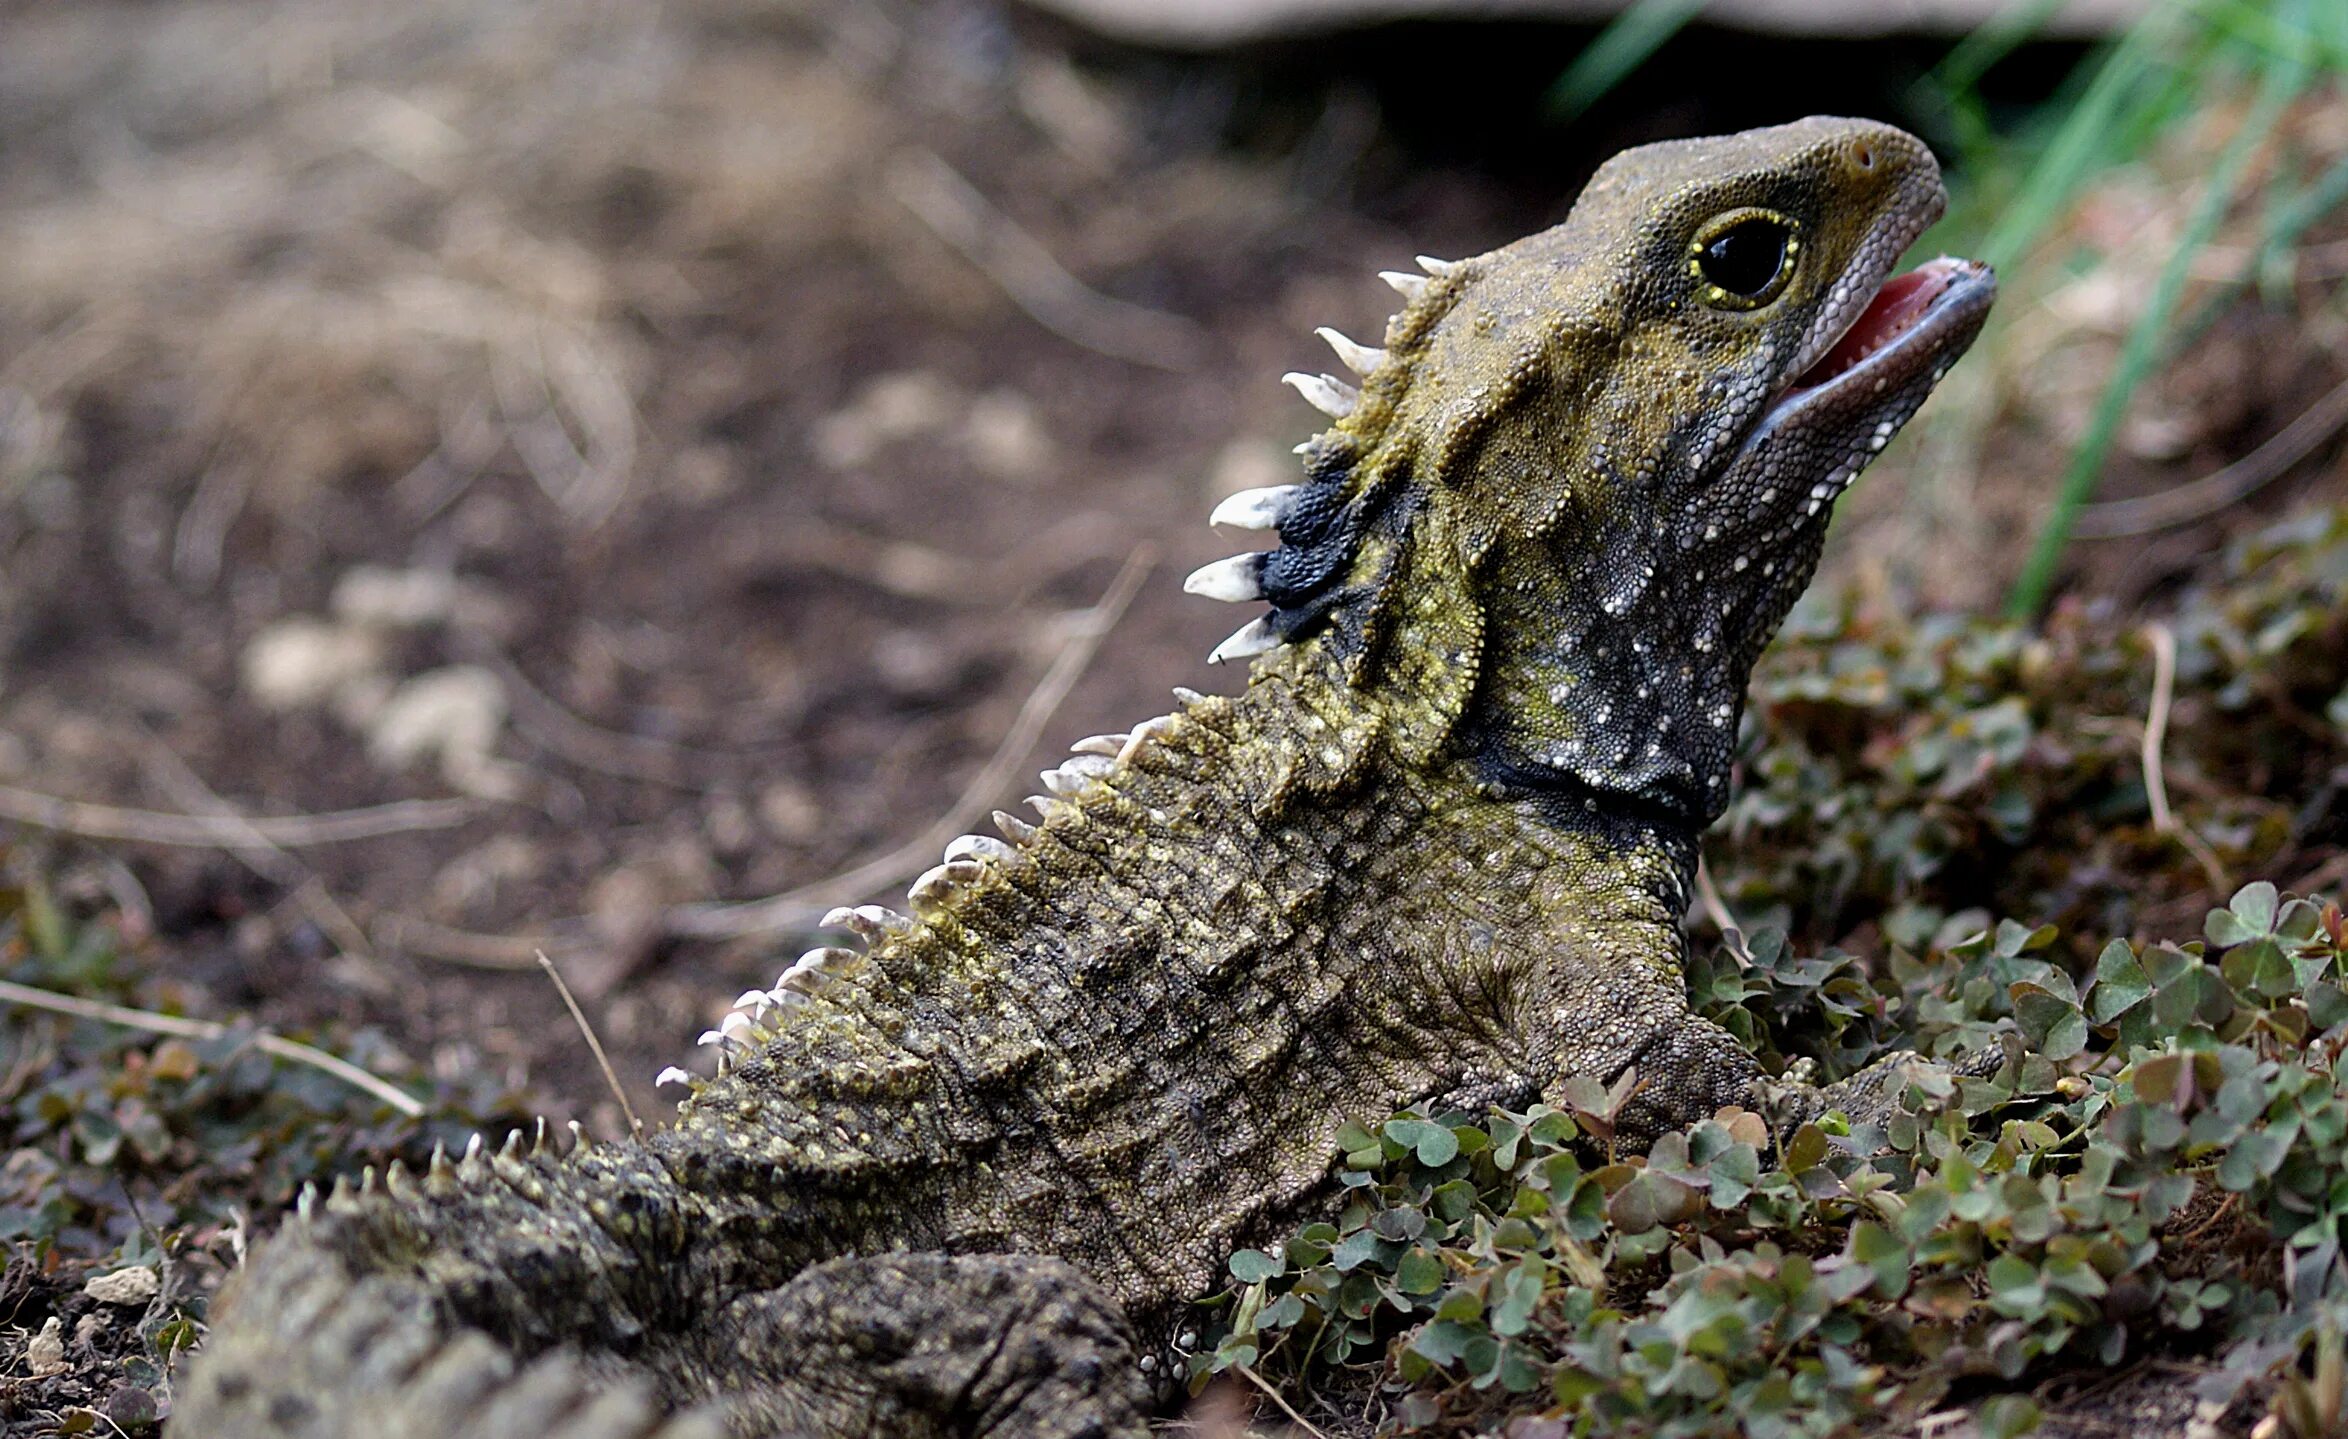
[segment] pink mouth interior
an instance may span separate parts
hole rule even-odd
[[[1886,281],[1841,339],[1795,382],[1795,390],[1818,387],[1849,371],[1907,332],[1926,312],[1963,266],[1960,261],[1936,260]]]

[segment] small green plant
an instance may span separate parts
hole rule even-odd
[[[2348,1084],[2333,1063],[2348,1033],[2348,924],[2337,907],[2252,884],[2207,918],[2204,938],[2141,946],[2114,940],[2081,982],[2047,959],[2054,935],[2009,923],[1904,965],[1885,1007],[1902,1013],[1926,1051],[1965,1049],[2010,1020],[2009,1062],[1991,1081],[1917,1067],[1897,1118],[1865,1133],[1827,1119],[1774,1133],[1762,1114],[1728,1110],[1629,1158],[1602,1141],[1619,1094],[1584,1084],[1525,1112],[1405,1114],[1345,1133],[1347,1205],[1336,1222],[1303,1227],[1278,1249],[1241,1252],[1191,1365],[1197,1381],[1238,1365],[1365,1392],[1393,1432],[1475,1432],[1513,1416],[1512,1436],[1583,1433],[1811,1435],[1914,1420],[1966,1382],[2018,1383],[2053,1365],[2115,1365],[2156,1345],[2208,1354],[2215,1398],[2288,1371],[2348,1322],[2348,1270],[2340,1253],[2348,1187]],[[1731,1026],[1771,1028],[1775,984],[1712,987],[1705,1008]],[[1983,1428],[2019,1434],[2039,1417],[2030,1401],[2009,1395],[1981,1408]],[[1850,1040],[1856,1021],[1841,1027],[1838,1068],[1878,1058],[1890,1039]],[[1831,963],[1800,973],[1833,984],[1849,966]]]
[[[431,1095],[425,1119],[411,1119],[331,1075],[260,1052],[254,1028],[232,1026],[217,1040],[161,1036],[129,1027],[0,1003],[0,1133],[0,1243],[97,1258],[168,1232],[229,1224],[240,1209],[260,1213],[283,1207],[304,1182],[326,1180],[366,1159],[426,1158],[434,1141],[462,1143],[476,1126],[501,1131],[523,1120],[520,1097],[479,1076],[453,1083],[432,1080],[378,1032],[361,1029],[331,1037],[330,1047],[368,1071]],[[32,988],[160,1012],[176,1008],[178,995],[157,955],[124,945],[112,915],[64,912],[35,873],[21,873],[0,887],[0,975]]]
[[[1812,964],[1839,963],[1834,947],[1920,949],[1984,927],[1992,914],[2025,915],[2075,936],[2127,932],[2143,914],[2181,914],[2257,872],[2296,878],[2315,871],[2339,836],[2324,803],[2348,754],[2348,514],[2322,509],[2241,539],[2203,585],[2179,596],[2165,626],[2176,656],[2162,745],[2147,762],[2147,724],[2159,694],[2155,633],[2081,606],[2063,606],[2038,625],[1947,617],[1908,621],[1818,594],[1800,606],[1755,676],[1747,724],[1748,756],[1729,815],[1707,838],[1707,862],[1731,913],[1751,927],[1785,927]],[[2095,950],[2067,944],[2065,964],[2086,966]],[[2165,828],[2154,806],[2156,786],[2170,805]]]
[[[0,1001],[0,1260],[7,1268],[0,1325],[33,1333],[49,1326],[74,1337],[63,1362],[32,1367],[0,1392],[0,1421],[34,1411],[58,1415],[56,1433],[148,1434],[167,1407],[173,1361],[199,1342],[209,1293],[246,1238],[248,1217],[265,1228],[305,1181],[325,1181],[366,1161],[426,1160],[435,1141],[460,1143],[474,1127],[498,1134],[524,1121],[523,1101],[486,1075],[436,1081],[373,1030],[338,1031],[318,1037],[335,1053],[427,1100],[426,1118],[410,1118],[338,1077],[264,1053],[249,1021],[212,1038],[183,1038]],[[77,1000],[166,1013],[185,997],[154,946],[126,943],[115,915],[60,905],[42,879],[44,867],[0,856],[0,974],[16,986]],[[109,1300],[86,1279],[140,1273],[156,1277]]]

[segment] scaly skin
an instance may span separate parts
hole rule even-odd
[[[1231,1250],[1267,1240],[1329,1201],[1337,1127],[1415,1104],[1523,1103],[1576,1077],[1639,1082],[1620,1123],[1635,1141],[1734,1103],[1878,1112],[1909,1060],[1820,1091],[1770,1082],[1728,1035],[1687,1012],[1680,924],[1700,829],[1720,812],[1749,666],[1812,573],[1831,501],[1971,340],[1990,301],[1987,274],[1954,261],[1927,268],[1880,354],[1789,399],[1942,204],[1936,166],[1909,136],[1859,121],[1821,121],[1627,152],[1600,171],[1564,226],[1413,281],[1382,352],[1340,348],[1369,375],[1359,397],[1326,380],[1299,385],[1343,417],[1309,447],[1307,484],[1240,499],[1227,514],[1280,529],[1280,549],[1202,570],[1193,588],[1272,605],[1219,654],[1264,653],[1247,688],[1104,739],[1054,775],[1042,825],[963,845],[914,887],[915,920],[872,909],[841,917],[871,948],[814,953],[740,1018],[674,1126],[639,1144],[484,1156],[333,1197],[260,1249],[228,1297],[174,1421],[181,1436],[811,1434],[1137,1435],[1184,1302],[1212,1289]],[[1752,229],[1698,261],[1738,216]]]

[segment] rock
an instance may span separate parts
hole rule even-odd
[[[65,1357],[65,1346],[61,1332],[61,1320],[53,1314],[37,1334],[28,1342],[25,1358],[28,1372],[32,1378],[46,1378],[65,1372],[69,1367]]]
[[[139,1387],[126,1385],[113,1391],[106,1400],[103,1411],[106,1418],[123,1431],[135,1432],[151,1427],[159,1421],[159,1408],[153,1395]]]
[[[299,616],[280,621],[262,630],[247,644],[240,662],[244,687],[263,707],[280,712],[325,702],[347,686],[370,676],[383,661],[382,643],[376,634],[363,628]]]
[[[84,1294],[103,1303],[130,1306],[143,1306],[151,1302],[160,1291],[160,1279],[156,1270],[146,1266],[131,1266],[90,1278],[84,1285]]]
[[[923,370],[883,375],[870,382],[850,403],[815,422],[810,443],[820,463],[835,470],[857,469],[870,462],[887,444],[939,429],[951,420],[961,398],[941,376]]]
[[[519,787],[514,769],[492,757],[508,713],[504,687],[496,674],[482,666],[456,665],[424,672],[402,683],[370,718],[367,739],[370,756],[387,768],[399,769],[436,756],[443,776],[457,789],[485,798],[510,799]]]
[[[1033,485],[1046,478],[1054,457],[1054,447],[1049,432],[1031,403],[1015,392],[998,389],[975,398],[965,419],[965,443],[973,465],[988,477],[1011,484]]]

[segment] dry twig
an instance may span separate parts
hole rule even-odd
[[[233,1032],[228,1024],[172,1016],[59,994],[7,981],[0,981],[0,1000],[35,1009],[177,1037],[215,1041]],[[357,1066],[314,1047],[262,1031],[254,1035],[254,1047],[275,1057],[316,1068],[358,1089],[410,1118],[421,1117],[425,1109],[421,1102]]]
[[[1305,1419],[1270,1383],[1248,1366],[1238,1365],[1232,1370],[1262,1390],[1281,1411],[1307,1434],[1317,1439],[1327,1439],[1325,1433]]]
[[[1703,859],[1699,858],[1695,879],[1699,903],[1741,966],[1750,967],[1753,957],[1743,931],[1725,902]]]
[[[2175,640],[2167,626],[2155,623],[2146,627],[2146,637],[2153,651],[2155,666],[2154,684],[2141,744],[2140,757],[2154,828],[2169,833],[2175,825],[2164,782],[2162,752],[2173,693],[2175,666]]]
[[[2291,467],[2348,424],[2348,382],[2343,382],[2247,455],[2203,478],[2150,495],[2082,506],[2073,530],[2075,539],[2103,539],[2130,537],[2199,520],[2243,499],[2289,471]]]
[[[410,915],[391,914],[377,920],[374,933],[379,947],[466,967],[517,972],[534,967],[536,951],[559,944],[561,939],[531,935],[492,935],[458,929]],[[582,926],[575,921],[558,922],[554,928],[558,937]]]
[[[830,908],[862,898],[887,884],[903,881],[928,865],[950,839],[970,828],[998,796],[1087,667],[1154,564],[1154,552],[1145,545],[1134,550],[1099,602],[1080,617],[1065,645],[1028,698],[986,765],[939,821],[914,838],[815,883],[765,899],[735,903],[701,903],[678,906],[668,914],[668,932],[677,937],[728,938],[811,927]]]
[[[893,158],[883,177],[887,189],[935,234],[993,280],[1029,317],[1066,340],[1108,356],[1177,372],[1196,367],[1204,350],[1200,328],[1188,319],[1103,295],[1077,281],[1047,250],[938,155],[917,145]]]
[[[480,812],[481,802],[465,799],[401,801],[359,809],[290,816],[201,816],[134,809],[62,799],[0,784],[0,819],[85,838],[199,848],[233,849],[257,843],[286,848],[342,843],[422,830],[449,828],[470,820]]]

